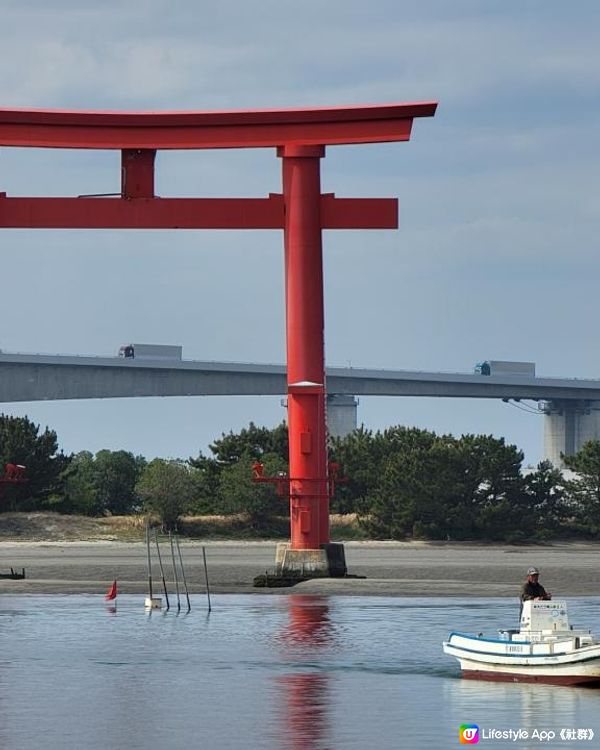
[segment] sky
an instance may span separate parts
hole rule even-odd
[[[555,0],[418,0],[276,0],[168,0],[106,0],[102,4],[59,0],[2,0],[0,7],[0,107],[147,110],[203,110],[345,105],[434,100],[440,102],[436,117],[416,120],[409,143],[330,147],[322,164],[322,190],[344,197],[399,197],[399,231],[324,231],[326,360],[332,366],[467,372],[484,359],[533,360],[540,375],[600,378],[600,350],[593,334],[599,316],[597,239],[600,234],[600,96],[600,5],[594,0],[566,3]],[[283,239],[280,231],[91,231],[3,230],[1,239],[0,350],[110,356],[128,342],[181,344],[186,359],[284,363]],[[194,457],[222,434],[254,423],[274,426],[286,417],[278,397],[197,397],[4,404],[1,410],[54,428],[64,451],[123,449],[150,457]],[[543,417],[497,401],[363,397],[358,420],[374,430],[402,423],[442,432],[495,434],[522,449],[529,464],[542,458]],[[262,197],[281,190],[280,163],[272,149],[158,153],[156,190],[162,196]],[[73,195],[119,191],[119,152],[0,149],[0,190],[10,195]]]

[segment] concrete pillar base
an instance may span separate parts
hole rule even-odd
[[[339,543],[330,543],[324,544],[318,549],[292,550],[290,542],[277,543],[276,554],[276,564],[275,571],[259,575],[254,578],[254,586],[271,588],[288,587],[312,578],[347,577],[344,545]]]
[[[292,550],[289,542],[277,543],[276,556],[276,573],[285,576],[293,576],[302,578],[323,577],[342,577],[346,575],[347,571],[345,560],[345,553],[343,544],[330,543],[321,545],[319,549]]]
[[[326,551],[322,549],[308,549],[294,550],[290,548],[290,543],[281,543],[277,545],[276,560],[276,565],[277,573],[287,577],[307,578],[318,577],[327,577],[329,574],[329,568]]]
[[[321,548],[326,552],[328,563],[330,577],[345,577],[347,574],[347,568],[345,558],[345,552],[344,545],[340,543],[329,543],[321,545]]]

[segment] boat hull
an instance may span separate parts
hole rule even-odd
[[[527,674],[510,672],[495,672],[478,669],[474,670],[466,669],[462,669],[461,674],[463,679],[482,680],[502,682],[523,683],[533,683],[568,686],[587,686],[600,688],[600,675],[596,676],[570,675],[545,675]]]
[[[567,646],[563,643],[555,645],[556,650],[551,653],[536,653],[537,644],[528,644],[522,643],[508,644],[498,641],[467,637],[463,635],[454,635],[444,645],[444,652],[458,659],[464,679],[473,679],[495,681],[541,683],[559,685],[600,685],[600,645],[596,644],[588,647],[571,650],[558,650]],[[509,651],[511,647],[524,653],[516,653]]]

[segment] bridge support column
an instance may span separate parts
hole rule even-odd
[[[328,433],[330,437],[343,438],[357,428],[357,414],[358,400],[354,395],[338,394],[328,394],[326,403],[327,405],[327,417]]]
[[[544,409],[545,416],[544,433],[544,459],[551,461],[557,468],[564,468],[564,463],[560,454],[573,455],[578,452],[587,441],[594,439],[600,439],[600,401],[553,400],[545,402]]]

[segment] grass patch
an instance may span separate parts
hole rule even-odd
[[[145,539],[146,515],[94,517],[60,514],[53,512],[34,512],[30,513],[0,513],[0,541],[108,541],[139,542]],[[253,526],[246,514],[185,516],[180,519],[179,530],[180,535],[189,539],[232,540],[263,540],[271,539],[284,540],[289,538],[289,519],[285,517],[274,518],[259,527]],[[363,540],[368,537],[359,525],[355,514],[331,515],[331,536],[333,541]],[[152,519],[154,525],[157,519]]]
[[[182,536],[194,539],[211,539],[220,540],[285,539],[289,537],[289,520],[279,517],[272,519],[260,527],[253,526],[245,514],[227,515],[185,516],[180,519],[179,530]]]
[[[102,519],[73,515],[66,515],[50,512],[12,513],[0,513],[0,540],[9,541],[76,541],[103,540],[112,538],[112,533],[101,524]]]
[[[109,538],[115,541],[142,541],[145,539],[146,519],[146,515],[128,515],[126,516],[114,516],[100,517],[95,519],[105,538]]]
[[[361,541],[369,538],[365,530],[359,524],[357,514],[332,514],[330,517],[330,532],[332,541],[340,542],[347,541]]]

